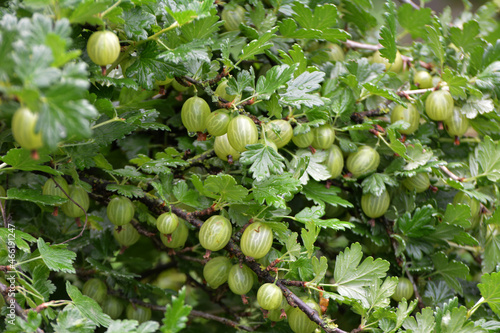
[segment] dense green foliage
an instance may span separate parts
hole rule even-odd
[[[0,332],[171,332],[312,332],[317,329],[329,332],[483,333],[500,331],[500,190],[500,1],[488,1],[475,10],[464,0],[465,9],[453,17],[449,7],[440,13],[409,1],[341,0],[246,0],[226,2],[205,0],[13,0],[0,2],[0,284]]]

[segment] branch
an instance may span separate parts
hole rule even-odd
[[[17,316],[24,320],[24,321],[28,321],[27,316],[24,311],[19,304],[14,298],[9,297],[9,293],[8,291],[9,287],[0,282],[0,292],[3,297],[5,300],[6,305],[8,308],[12,305]],[[44,333],[43,329],[37,328],[35,333]]]
[[[195,317],[199,317],[219,322],[223,324],[231,327],[240,329],[251,332],[255,330],[250,327],[243,325],[229,319],[211,314],[196,310],[191,309],[189,316]],[[132,303],[140,305],[149,308],[153,310],[162,312],[163,314],[167,310],[165,306],[155,305],[157,304],[148,303],[138,299],[131,299],[126,297],[119,292],[115,291],[109,292],[118,296],[124,299],[128,300]]]
[[[51,177],[57,187],[62,191],[65,196],[79,208],[84,212],[85,216],[85,221],[82,229],[79,234],[59,244],[64,244],[71,241],[76,239],[82,236],[86,228],[88,221],[87,211],[78,203],[72,199],[66,191],[60,186],[55,179],[56,178]],[[80,226],[80,222],[78,219],[77,222],[78,226]]]
[[[350,40],[345,40],[347,41],[343,42],[347,47],[352,48],[358,48],[365,49],[369,50],[376,51],[382,48],[383,46],[380,44],[375,45],[371,44],[362,43]]]
[[[410,0],[400,0],[400,2],[408,4],[410,4],[414,9],[419,10],[420,8],[419,6],[414,3]]]
[[[283,280],[279,279],[276,284],[282,291],[288,302],[291,306],[298,307],[307,315],[309,319],[316,323],[327,333],[347,333],[339,328],[331,328],[328,323],[323,320],[319,314],[308,306],[296,295],[289,289]],[[262,281],[270,283],[275,283],[275,277],[268,272],[265,268],[261,268],[261,265],[254,260],[247,259],[236,243],[230,240],[226,246],[225,249],[237,259],[246,263],[248,267],[254,271]],[[200,230],[203,223],[197,216],[197,212],[188,212],[172,205],[171,211],[179,217],[185,220]],[[159,215],[168,211],[161,201],[150,197],[145,196],[137,199],[147,206],[152,214]],[[102,181],[96,178],[92,178],[88,180],[92,183],[93,190],[100,191],[107,193],[106,186]]]
[[[442,171],[452,179],[459,182],[463,182],[464,180],[464,178],[463,177],[459,177],[457,176],[446,167],[447,166],[441,165],[440,168]]]

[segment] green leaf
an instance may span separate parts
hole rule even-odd
[[[305,195],[307,199],[314,201],[315,204],[323,205],[326,203],[330,204],[333,206],[340,206],[344,207],[349,208],[353,207],[353,205],[339,196],[340,190],[338,187],[330,186],[328,189],[325,184],[310,180],[302,189],[301,193]]]
[[[187,42],[195,40],[205,39],[213,37],[214,34],[218,32],[219,28],[224,24],[220,21],[218,16],[206,16],[208,17],[201,18],[184,25],[181,28],[181,32],[183,37]]]
[[[459,47],[465,52],[469,53],[475,46],[480,46],[484,44],[481,39],[476,36],[480,33],[479,25],[478,22],[474,20],[471,20],[463,24],[462,29],[455,27],[450,27],[449,31],[449,35],[450,39],[455,46]]]
[[[486,333],[486,331],[479,327],[475,326],[474,322],[467,320],[467,309],[463,306],[458,308],[456,307],[450,310],[447,310],[443,316],[440,323],[438,319],[438,326],[439,324],[441,333]],[[440,317],[436,316],[438,318]]]
[[[500,315],[500,273],[496,272],[495,273],[487,274],[482,275],[480,284],[477,285],[485,302],[487,302],[491,309],[498,315]]]
[[[167,305],[164,317],[162,321],[163,324],[159,330],[163,333],[176,333],[180,331],[186,327],[186,323],[188,320],[188,315],[190,314],[192,307],[189,305],[185,305],[186,290],[184,286],[178,293],[178,297],[172,296],[172,303]]]
[[[479,167],[478,174],[482,176],[486,176],[490,181],[495,182],[500,180],[500,143],[494,141],[487,135],[480,144],[476,148],[474,152],[475,159],[478,161]]]
[[[64,310],[58,313],[57,322],[52,324],[55,333],[71,332],[86,333],[91,333],[95,332],[96,328],[96,324],[88,318],[82,316],[81,312],[73,305],[71,304],[64,308]]]
[[[403,107],[407,107],[406,103],[402,101],[402,99],[395,93],[393,91],[386,88],[376,86],[376,85],[371,82],[367,82],[363,84],[364,88],[374,95],[381,96],[387,99],[395,102],[403,106]]]
[[[5,228],[0,228],[0,239],[7,240],[14,240],[16,247],[26,253],[31,253],[30,245],[26,242],[33,243],[38,240],[29,234],[17,229]]]
[[[232,176],[225,174],[220,174],[218,175],[211,175],[206,178],[204,185],[204,189],[209,193],[211,197],[215,199],[219,199],[224,202],[239,202],[243,200],[248,194],[248,190],[244,187],[237,184],[236,180]]]
[[[471,217],[471,210],[469,206],[460,204],[454,205],[449,203],[446,208],[445,214],[443,218],[443,222],[451,224],[460,226],[464,228],[468,228],[471,226],[471,222],[469,220]]]
[[[18,200],[34,202],[34,203],[53,206],[57,206],[67,202],[67,199],[59,197],[60,196],[43,195],[40,190],[28,189],[11,188],[7,190],[7,199],[12,200]]]
[[[410,161],[405,165],[404,170],[413,170],[417,168],[426,164],[434,156],[432,151],[429,147],[424,148],[421,143],[417,142],[417,143],[410,145],[406,146],[407,151],[407,155]]]
[[[152,321],[148,321],[143,323],[139,325],[139,323],[135,320],[116,320],[111,323],[105,333],[150,333],[157,332],[159,327],[159,323]]]
[[[390,266],[389,262],[378,258],[374,261],[372,257],[368,257],[360,264],[363,255],[360,243],[353,243],[350,248],[347,248],[337,256],[334,271],[334,280],[337,287],[337,291],[340,295],[361,301],[364,307],[369,306],[366,296],[366,287],[371,287],[374,279],[380,279],[384,277]]]
[[[296,155],[292,161],[292,167],[297,168],[303,158],[307,158],[307,167],[304,173],[300,178],[301,184],[306,185],[309,181],[309,176],[315,180],[318,181],[329,179],[331,176],[326,167],[323,163],[327,156],[325,150],[321,151],[319,150],[313,155],[309,149],[300,149],[296,151]]]
[[[342,1],[343,11],[344,15],[343,20],[353,23],[362,33],[364,33],[371,28],[377,26],[377,19],[369,12],[374,10],[371,1]]]
[[[491,112],[495,110],[494,104],[493,100],[486,95],[480,98],[471,96],[471,97],[467,99],[461,110],[463,114],[465,114],[467,118],[472,119],[476,118],[479,114],[483,114]]]
[[[438,59],[440,64],[440,68],[442,68],[444,60],[444,54],[443,37],[441,33],[432,26],[427,24],[426,29],[426,33],[427,31],[426,38],[427,36],[428,45],[432,51],[432,52]]]
[[[368,289],[366,297],[369,305],[370,310],[371,309],[386,308],[390,303],[390,297],[393,295],[398,284],[398,277],[387,277],[382,283],[382,279],[374,279],[371,286]]]
[[[467,96],[465,92],[465,88],[467,87],[468,79],[465,77],[459,75],[455,75],[449,68],[446,68],[442,76],[443,79],[448,85],[450,93],[455,97],[466,98]]]
[[[363,188],[363,194],[367,194],[370,193],[376,196],[380,196],[386,189],[386,185],[391,186],[397,186],[398,182],[393,178],[386,174],[376,173],[364,179],[361,184]]]
[[[248,59],[258,54],[264,53],[264,51],[272,47],[274,43],[269,42],[279,28],[275,27],[261,35],[258,39],[251,41],[248,45],[243,48],[242,53],[240,57],[240,61]]]
[[[197,192],[193,190],[188,188],[186,181],[182,181],[178,183],[173,187],[173,193],[175,196],[179,201],[192,207],[197,207],[200,205],[198,199],[198,194]]]
[[[402,27],[411,34],[412,38],[421,38],[426,36],[426,31],[425,26],[431,23],[432,12],[431,8],[425,8],[415,9],[409,4],[404,4],[398,8],[398,21],[401,26]]]
[[[317,71],[311,73],[306,71],[294,79],[288,82],[288,86],[285,93],[280,94],[280,99],[284,104],[298,107],[302,105],[308,107],[319,106],[324,104],[323,100],[315,94],[310,94],[308,93],[320,89],[320,83],[324,80],[325,72]]]
[[[410,159],[409,158],[406,153],[407,149],[404,143],[403,143],[398,139],[397,128],[400,127],[398,123],[408,124],[408,123],[401,121],[397,121],[396,123],[392,124],[386,128],[386,129],[390,142],[389,144],[391,149],[396,153],[402,157],[406,159]]]
[[[165,80],[166,77],[181,76],[188,74],[185,68],[182,64],[177,64],[164,59],[160,56],[161,54],[156,42],[147,42],[144,47],[139,50],[137,56],[136,60],[131,66],[127,68],[126,73],[127,77],[135,77],[140,86],[152,91],[155,80]]]
[[[313,224],[313,223],[310,222],[306,223],[306,228],[302,228],[301,231],[301,237],[305,248],[306,248],[309,259],[313,254],[314,252],[314,244],[319,234],[320,230],[321,229]]]
[[[318,261],[318,258],[314,256],[312,258],[312,265],[315,277],[313,277],[315,278],[308,283],[310,283],[315,284],[313,283],[318,283],[322,281],[325,275],[328,268],[328,261],[326,257],[323,256],[322,255]]]
[[[111,321],[111,319],[108,315],[103,313],[98,303],[91,298],[86,296],[82,294],[78,288],[74,286],[68,281],[66,281],[66,291],[76,307],[81,313],[85,318],[89,319],[97,325],[100,326],[108,327]]]
[[[469,273],[469,269],[464,263],[453,260],[449,261],[446,255],[441,252],[437,252],[431,256],[435,269],[437,274],[441,275],[447,284],[458,292],[462,293],[462,288],[457,278],[465,279],[468,273]]]
[[[76,253],[72,251],[66,249],[66,245],[54,245],[50,246],[46,244],[42,238],[37,239],[37,245],[41,256],[44,262],[50,270],[55,271],[61,271],[67,273],[75,273],[75,270],[73,266],[73,262],[76,257]]]
[[[144,40],[148,38],[148,31],[152,24],[156,24],[156,18],[153,14],[143,10],[141,7],[135,7],[123,12],[123,18],[125,23],[123,27],[125,33],[128,39],[139,41],[140,40]]]
[[[260,181],[255,181],[253,185],[253,195],[255,200],[262,205],[265,201],[267,205],[282,209],[286,209],[286,202],[290,201],[294,196],[294,195],[300,191],[302,187],[299,180],[291,177],[293,176],[289,173],[284,173],[280,175],[273,175]]]
[[[483,272],[488,273],[495,271],[500,261],[500,234],[494,234],[486,240],[484,247],[484,251],[482,255],[482,268]],[[498,223],[497,225],[494,227],[498,227]]]
[[[295,2],[292,8],[293,8],[294,14],[292,15],[299,24],[304,28],[311,29],[315,29],[322,30],[333,26],[336,24],[337,14],[337,9],[335,5],[331,4],[320,5],[315,7],[314,14],[310,8],[299,2]]]
[[[297,29],[298,27],[295,21],[291,18],[287,18],[277,23],[278,28],[279,26],[279,31],[282,36],[287,38],[302,39],[311,39],[318,38],[322,36],[322,32],[320,30],[312,29]]]
[[[380,44],[385,47],[379,50],[382,57],[388,59],[389,63],[394,63],[396,56],[397,51],[396,44],[396,11],[394,1],[390,0],[386,2],[384,15],[385,19],[385,25],[381,27],[380,31],[380,35],[381,39],[379,39]]]
[[[263,180],[273,175],[279,174],[283,173],[285,166],[283,162],[285,159],[275,150],[272,147],[261,144],[254,144],[246,146],[249,149],[241,154],[240,161],[243,165],[251,165],[249,170],[252,174],[253,178],[259,181]]]
[[[411,313],[412,313],[418,302],[417,298],[408,304],[406,300],[403,300],[399,302],[397,311],[396,312],[396,324],[393,331],[395,331],[402,326],[406,318],[408,318]]]
[[[210,14],[210,10],[214,9],[214,5],[213,1],[209,0],[194,1],[186,0],[169,0],[166,1],[167,5],[166,9],[169,14],[180,24],[178,25],[183,25],[199,17],[204,17]]]
[[[139,198],[144,197],[145,193],[142,189],[134,185],[124,185],[114,184],[110,184],[106,186],[106,190],[113,192],[116,192],[121,195],[124,196],[131,198]]]
[[[257,82],[256,87],[256,94],[259,94],[263,98],[268,99],[277,89],[281,87],[291,79],[294,73],[296,66],[282,65],[273,67],[267,71],[265,76],[260,76]]]
[[[300,244],[297,243],[298,234],[296,232],[292,232],[286,239],[285,245],[291,261],[295,261],[300,255],[301,248]]]
[[[82,24],[87,23],[91,25],[102,25],[103,23],[102,19],[98,14],[106,10],[110,5],[112,1],[105,1],[95,2],[92,0],[86,0],[80,2],[78,6],[73,10],[69,18],[70,22],[73,24]]]
[[[434,208],[430,205],[424,205],[426,206],[416,208],[412,218],[409,212],[407,212],[402,216],[397,219],[395,225],[402,233],[408,237],[419,238],[431,234],[435,230],[434,223],[434,219],[433,215],[435,212]]]
[[[284,63],[290,66],[297,66],[293,76],[297,76],[303,73],[307,68],[308,59],[307,59],[303,50],[298,44],[294,44],[287,54],[284,50],[277,50],[282,58]]]
[[[415,318],[411,317],[407,318],[403,324],[404,328],[413,333],[425,333],[434,332],[434,328],[436,324],[435,319],[433,315],[433,310],[428,307],[421,310],[421,312],[416,314]]]

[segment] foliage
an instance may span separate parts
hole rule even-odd
[[[296,316],[309,328],[309,318],[325,332],[498,332],[500,328],[500,204],[500,2],[490,1],[473,10],[466,0],[464,11],[453,17],[449,7],[438,13],[409,1],[338,0],[334,1],[252,0],[229,1],[151,0],[9,0],[0,3],[0,280],[1,332],[201,332],[235,331],[290,332],[287,320],[271,323],[255,303],[257,290],[265,283],[275,284],[285,296],[281,307]],[[213,111],[226,108],[231,118],[241,115],[259,130],[259,138],[224,161],[214,155],[214,136],[186,131],[186,120],[203,127],[203,120],[180,116],[183,103],[195,95]],[[312,139],[322,124],[335,129],[335,141],[345,158],[364,146],[374,148],[380,157],[380,164],[357,166],[370,171],[356,177],[346,169],[334,180],[328,168],[344,161],[330,161],[329,149],[299,148],[269,121],[285,119],[302,140]],[[462,138],[449,136],[442,124],[429,118],[424,107],[431,91],[448,90],[455,106],[471,125]],[[232,268],[245,264],[245,284],[254,282],[247,296],[233,294],[219,271],[210,272],[222,284],[215,290],[204,281],[203,268],[209,258],[230,257]],[[231,221],[232,235],[223,249],[212,254],[201,247],[197,234],[205,220],[217,214]],[[120,41],[119,57],[104,68],[93,63],[87,52],[87,42],[93,33],[104,30],[114,31]],[[104,281],[109,293],[124,303],[121,308],[137,309],[137,317],[104,313],[100,303],[84,293],[81,286],[92,277]],[[241,253],[239,242],[246,227],[256,222],[252,246],[257,246],[259,228],[272,230],[272,247],[264,257],[256,260]],[[41,190],[47,179],[60,177],[89,193],[92,202],[86,211],[63,190],[65,196],[45,195]],[[128,197],[133,205],[133,221],[114,227],[106,208],[112,197]],[[361,208],[361,195],[379,196],[390,193],[390,207],[381,218],[369,219]],[[412,104],[420,114],[419,129],[408,135],[400,134],[410,125],[404,119],[391,123],[390,110]],[[166,236],[157,231],[157,217],[167,212],[178,215],[181,228]],[[400,277],[407,277],[415,289],[414,300],[392,301]],[[406,188],[403,181],[418,174],[429,175],[431,186],[420,194]],[[433,88],[419,89],[413,78],[421,70],[433,75]],[[73,202],[86,214],[76,219],[66,216],[60,206]],[[31,123],[19,116],[13,127],[13,116],[20,107],[32,111]],[[235,99],[227,101],[214,93],[219,84],[228,85],[224,95]],[[224,10],[225,16],[238,29],[227,31],[221,18]],[[285,145],[279,148],[268,138],[271,134]],[[40,149],[31,151],[23,147],[25,141]],[[320,314],[304,302],[321,305]],[[244,126],[234,137],[246,139]],[[402,54],[403,70],[394,65]]]

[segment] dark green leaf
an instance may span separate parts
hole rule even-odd
[[[28,189],[11,188],[7,190],[7,195],[8,199],[17,200],[28,201],[40,204],[53,206],[57,206],[67,202],[67,199],[57,196],[47,195],[43,195],[40,190]]]
[[[380,196],[384,192],[386,191],[386,185],[391,186],[397,186],[398,184],[396,180],[388,175],[387,174],[375,173],[366,178],[362,181],[363,193],[365,194],[370,193],[376,196]]]
[[[301,187],[299,180],[291,177],[293,176],[289,173],[285,173],[278,175],[273,175],[260,181],[255,181],[253,185],[253,195],[255,200],[261,205],[265,203],[268,205],[283,209],[286,208],[286,202],[292,199],[295,194],[300,191]]]
[[[464,263],[453,260],[449,261],[446,255],[441,252],[437,252],[431,256],[437,274],[441,275],[447,284],[458,292],[462,293],[462,289],[461,285],[457,279],[465,279],[468,273],[469,273],[469,269]]]
[[[49,161],[50,161],[50,156],[44,154],[40,154],[38,159],[32,159],[30,151],[25,149],[20,148],[18,149],[10,149],[5,156],[1,157],[0,156],[0,160],[9,165],[14,169],[25,171],[40,171],[54,175],[59,175],[60,173],[54,169],[48,166],[40,165]]]
[[[269,49],[273,45],[270,40],[274,35],[278,28],[276,27],[266,32],[262,35],[256,40],[251,41],[242,51],[240,58],[240,60],[245,60],[262,53],[267,49]]]
[[[425,205],[416,209],[412,218],[409,212],[407,212],[402,216],[397,219],[396,224],[397,228],[405,235],[408,237],[419,238],[432,233],[435,230],[434,225],[434,219],[433,215],[435,211],[433,207],[429,205]]]
[[[340,190],[338,187],[331,186],[327,189],[326,185],[315,181],[309,181],[303,188],[301,192],[305,195],[307,199],[311,200],[317,204],[322,205],[326,203],[330,204],[333,206],[340,206],[349,208],[354,206],[351,203],[343,199],[339,196]]]

